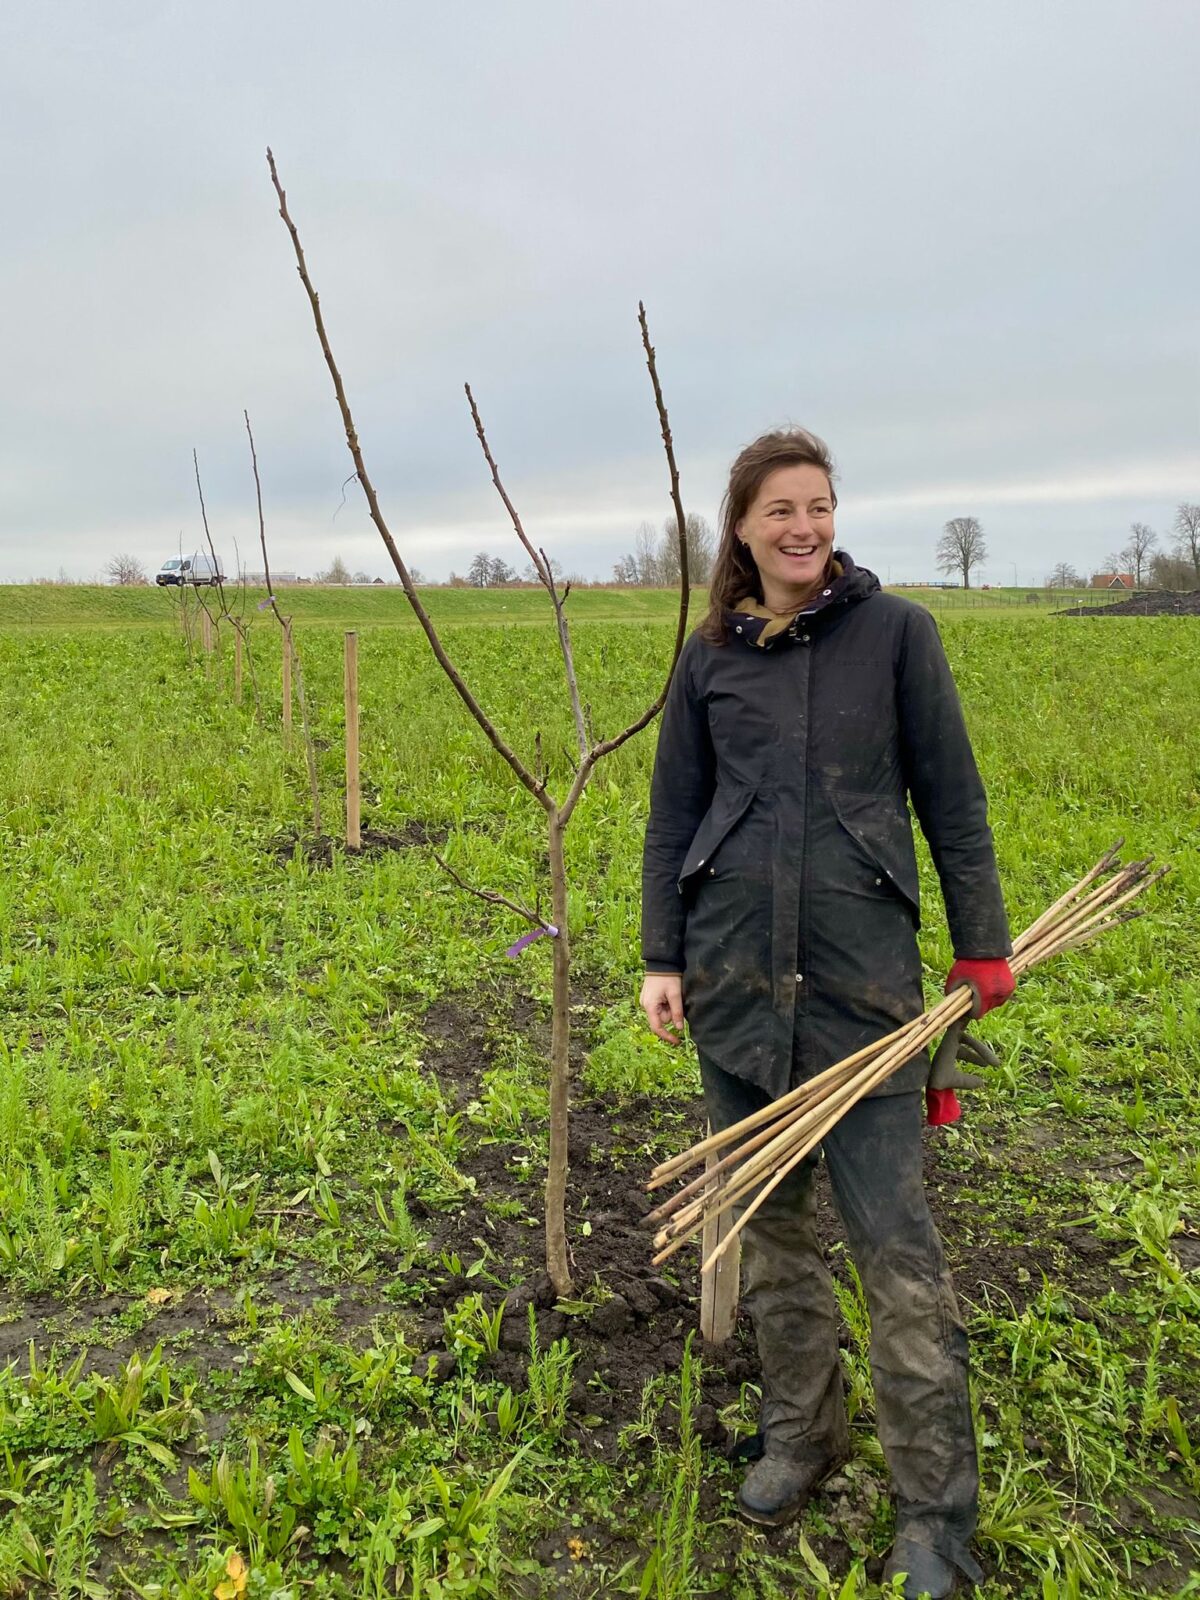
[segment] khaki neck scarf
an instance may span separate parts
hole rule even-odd
[[[747,594],[736,601],[732,609],[737,613],[768,621],[754,642],[760,648],[768,641],[786,631],[800,612],[805,609],[805,604],[797,606],[795,610],[782,614],[771,610],[751,595]],[[832,558],[823,580],[826,584],[843,576],[843,567],[838,560]]]

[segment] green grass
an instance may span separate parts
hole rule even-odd
[[[0,627],[154,626],[175,627],[179,591],[148,586],[36,585],[0,585]],[[305,625],[374,626],[417,626],[403,589],[396,586],[331,587],[302,585],[281,587],[278,596],[282,610]],[[545,623],[547,601],[541,588],[523,586],[497,591],[438,587],[422,590],[423,600],[437,624],[501,625]],[[678,595],[666,590],[582,588],[572,593],[571,610],[582,621],[635,622],[670,618],[678,609]],[[253,616],[267,591],[250,588],[243,597],[246,613]],[[233,587],[226,587],[231,609],[240,612],[243,603]],[[694,606],[704,601],[702,590],[693,596]]]
[[[0,586],[0,627],[174,626],[179,592],[152,587],[35,584]],[[398,586],[345,588],[302,585],[282,587],[278,597],[283,609],[305,625],[325,624],[349,627],[416,626],[406,596]],[[977,614],[1008,618],[1040,616],[1046,611],[1080,603],[1106,605],[1114,597],[1093,591],[897,589],[940,615]],[[436,623],[479,625],[545,624],[546,600],[541,588],[523,586],[501,591],[436,588],[422,590],[423,599]],[[579,622],[637,622],[669,619],[677,611],[678,596],[670,590],[584,587],[573,592],[570,611]],[[251,589],[243,597],[249,615],[265,597],[265,590]],[[695,590],[691,599],[696,619],[707,602],[704,590]],[[228,589],[232,609],[241,610],[233,588]]]
[[[390,1595],[397,1565],[415,1595],[874,1595],[865,1566],[888,1546],[885,1478],[869,1430],[871,1392],[851,1280],[843,1276],[858,1449],[842,1499],[818,1501],[800,1528],[768,1541],[733,1521],[729,1467],[696,1443],[694,1366],[611,1397],[624,1443],[602,1460],[562,1409],[575,1357],[570,1328],[604,1288],[584,1283],[563,1345],[543,1338],[524,1385],[496,1379],[489,1357],[501,1289],[537,1271],[540,1238],[512,1192],[490,1194],[487,1215],[528,1242],[503,1257],[487,1224],[434,1250],[428,1241],[469,1195],[462,1167],[492,1140],[535,1183],[545,1154],[539,1046],[510,1004],[519,991],[544,1004],[550,977],[546,942],[508,962],[513,920],[460,897],[418,847],[318,867],[278,849],[306,823],[303,756],[279,739],[279,644],[266,618],[253,624],[264,719],[230,704],[228,648],[212,681],[188,662],[153,590],[0,589],[0,1334],[21,1318],[35,1349],[0,1376],[0,1593],[212,1595],[236,1546],[256,1595]],[[1200,624],[1186,618],[1085,620],[949,614],[942,625],[992,799],[997,846],[1015,928],[1030,920],[1119,834],[1175,864],[1146,918],[1035,975],[984,1029],[1004,1060],[964,1126],[939,1140],[934,1165],[972,1330],[985,1492],[980,1547],[997,1569],[984,1597],[1100,1596],[1181,1592],[1162,1561],[1200,1548],[1198,1193],[1200,1186],[1200,870],[1194,849],[1200,814]],[[540,888],[541,824],[439,676],[396,591],[290,591],[314,711],[321,785],[336,829],[341,766],[341,642],[328,623],[359,625],[365,823],[395,831],[419,821],[472,880],[526,901]],[[639,857],[654,734],[604,765],[569,833],[574,947],[597,1049],[580,1085],[660,1097],[664,1113],[695,1085],[691,1066],[648,1040],[635,1012]],[[431,601],[464,673],[511,739],[528,752],[535,727],[561,781],[572,728],[539,595],[433,591]],[[584,590],[572,598],[581,681],[599,733],[614,731],[655,692],[671,633],[669,595]],[[482,1022],[493,1065],[466,1105],[441,1067],[428,1008],[465,993]],[[930,989],[950,956],[929,860],[922,860]],[[450,1372],[431,1375],[417,1337],[432,1313]],[[654,1159],[642,1145],[621,1156],[632,1185]]]

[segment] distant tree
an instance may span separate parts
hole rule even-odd
[[[1184,503],[1178,506],[1173,525],[1176,558],[1181,562],[1190,563],[1196,585],[1200,585],[1200,504]]]
[[[478,552],[472,561],[467,576],[467,583],[473,587],[482,588],[502,586],[515,582],[517,576],[514,570],[505,562],[484,552]]]
[[[145,584],[148,580],[144,566],[138,558],[127,554],[117,554],[106,564],[105,573],[113,584],[125,586]]]
[[[447,586],[453,588],[460,588],[470,586],[469,579],[454,571],[451,571],[447,580]]]
[[[530,561],[523,569],[520,575],[521,581],[527,583],[541,583],[541,578],[535,565]],[[563,569],[560,561],[554,558],[548,558],[551,574],[557,580],[562,577]]]
[[[941,571],[960,573],[964,588],[970,588],[970,575],[972,570],[986,560],[987,552],[981,524],[976,517],[957,517],[946,522],[936,549],[937,564]]]
[[[703,516],[691,512],[686,518],[689,582],[703,586],[709,582],[715,555],[716,540],[712,527]],[[679,554],[677,529],[673,518],[664,522],[657,555],[658,582],[664,586],[676,586],[679,578]]]
[[[1072,589],[1084,587],[1084,580],[1075,568],[1067,562],[1059,562],[1046,581],[1046,587],[1054,589]]]
[[[1173,591],[1185,590],[1195,585],[1195,577],[1191,563],[1178,556],[1157,550],[1151,558],[1149,566],[1149,584],[1153,589]]]
[[[371,584],[372,580],[370,575],[362,571],[356,571],[353,575],[352,582],[356,585],[367,585]]]
[[[338,585],[349,585],[354,581],[350,571],[341,556],[335,556],[328,570],[322,573],[318,574],[317,581],[323,584]]]
[[[415,586],[420,587],[428,586],[429,580],[422,570],[410,565],[409,570],[410,576]]]
[[[645,587],[674,587],[679,581],[679,553],[677,528],[673,520],[667,520],[660,535],[649,522],[642,522],[636,531],[634,549],[618,559],[614,566],[615,582],[622,584],[634,584]],[[704,585],[709,582],[715,556],[716,538],[711,526],[701,515],[689,514],[686,518],[689,582]]]
[[[649,587],[658,586],[661,582],[659,559],[658,539],[653,524],[643,520],[636,531],[633,559],[637,573],[637,582],[640,586]]]
[[[1148,568],[1150,555],[1157,543],[1157,533],[1146,524],[1136,522],[1131,524],[1129,541],[1120,554],[1120,560],[1125,564],[1125,570],[1131,571],[1134,577],[1136,587],[1140,589],[1143,585],[1143,574]]]

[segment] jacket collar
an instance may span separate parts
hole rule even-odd
[[[726,615],[728,631],[748,644],[760,648],[770,648],[782,639],[795,636],[795,624],[802,618],[810,618],[839,606],[860,601],[879,591],[881,586],[877,577],[867,569],[857,567],[849,553],[838,549],[833,554],[825,586],[794,614],[779,616],[750,595],[742,597]]]

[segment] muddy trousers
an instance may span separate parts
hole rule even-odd
[[[924,1190],[921,1153],[922,1095],[907,1093],[860,1101],[822,1143],[833,1192],[871,1315],[870,1355],[878,1434],[891,1476],[897,1511],[897,1532],[932,1549],[977,1581],[981,1574],[968,1548],[977,1518],[978,1468],[968,1388],[967,1337]],[[754,1322],[764,1383],[760,1428],[767,1454],[819,1462],[848,1453],[848,1436],[838,1344],[839,1310],[816,1232],[815,1153],[774,1191],[742,1233],[742,1300]],[[707,1109],[714,1130],[726,1127],[769,1102],[765,1092],[700,1057]]]

